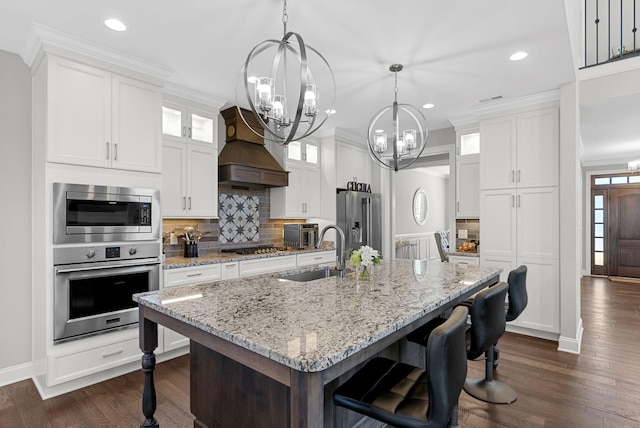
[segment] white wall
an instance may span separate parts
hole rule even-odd
[[[449,200],[448,189],[449,179],[432,175],[427,167],[419,167],[421,168],[400,170],[396,173],[394,190],[396,213],[395,231],[396,235],[411,234],[433,232],[438,230],[447,229],[447,208]],[[414,220],[412,213],[412,205],[414,194],[418,188],[424,188],[429,200],[429,213],[426,223],[420,227]]]
[[[31,77],[29,69],[19,56],[0,50],[0,129],[2,129],[2,139],[0,143],[0,196],[2,200],[2,207],[0,211],[0,222],[3,232],[0,242],[0,334],[2,346],[0,346],[0,370],[9,367],[31,362],[32,301],[31,282],[31,102]]]

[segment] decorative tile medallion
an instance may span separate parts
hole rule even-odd
[[[259,241],[259,200],[258,196],[219,194],[219,243],[237,243],[244,242]]]

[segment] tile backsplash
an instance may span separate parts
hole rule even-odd
[[[476,243],[479,243],[479,219],[456,219],[456,238],[455,242],[457,248],[461,247],[464,241],[470,242],[472,240],[476,241]],[[460,230],[467,230],[467,238],[460,238]]]
[[[278,219],[270,220],[270,196],[269,189],[243,189],[225,185],[219,185],[219,203],[222,195],[226,195],[226,206],[219,206],[219,219],[163,219],[163,234],[172,232],[181,233],[184,227],[191,226],[200,231],[206,233],[200,241],[198,247],[200,255],[217,252],[223,249],[228,249],[261,245],[268,246],[283,246],[283,225],[286,220]],[[183,255],[184,247],[182,241],[175,243],[175,239],[173,243],[167,243],[164,247],[164,252],[167,257],[179,256]],[[304,220],[287,219],[286,223],[295,222],[305,223]],[[229,215],[234,208],[234,200],[236,211]],[[238,230],[242,230],[241,237]],[[251,207],[256,207],[255,212]],[[238,213],[237,207],[241,207]],[[226,215],[226,221],[222,220]]]
[[[255,195],[243,195],[219,193],[219,243],[259,242],[260,238],[259,229],[259,197]]]

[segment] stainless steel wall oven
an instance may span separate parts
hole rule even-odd
[[[160,222],[159,191],[152,189],[53,183],[53,244],[125,241],[159,240]]]
[[[159,289],[160,259],[160,245],[157,241],[122,245],[113,245],[109,244],[93,246],[54,248],[54,342],[78,338],[103,332],[135,326],[138,321],[137,305],[132,299],[132,294]]]

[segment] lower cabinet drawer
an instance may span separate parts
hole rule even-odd
[[[165,269],[164,274],[164,287],[166,288],[175,286],[196,284],[217,281],[221,279],[221,271],[220,264],[211,264],[209,265],[205,265],[171,269]]]
[[[297,254],[297,265],[298,267],[329,263],[336,263],[336,252],[332,250],[333,251],[311,252],[313,253]]]
[[[164,352],[166,352],[186,346],[190,343],[188,338],[164,326]]]
[[[128,363],[141,360],[142,354],[139,345],[139,339],[136,337],[131,339],[107,345],[101,346],[65,355],[47,356],[47,385],[51,386],[92,374]]]
[[[460,264],[465,265],[479,265],[479,257],[463,256],[451,256],[450,254],[449,258],[449,262],[452,263]]]

